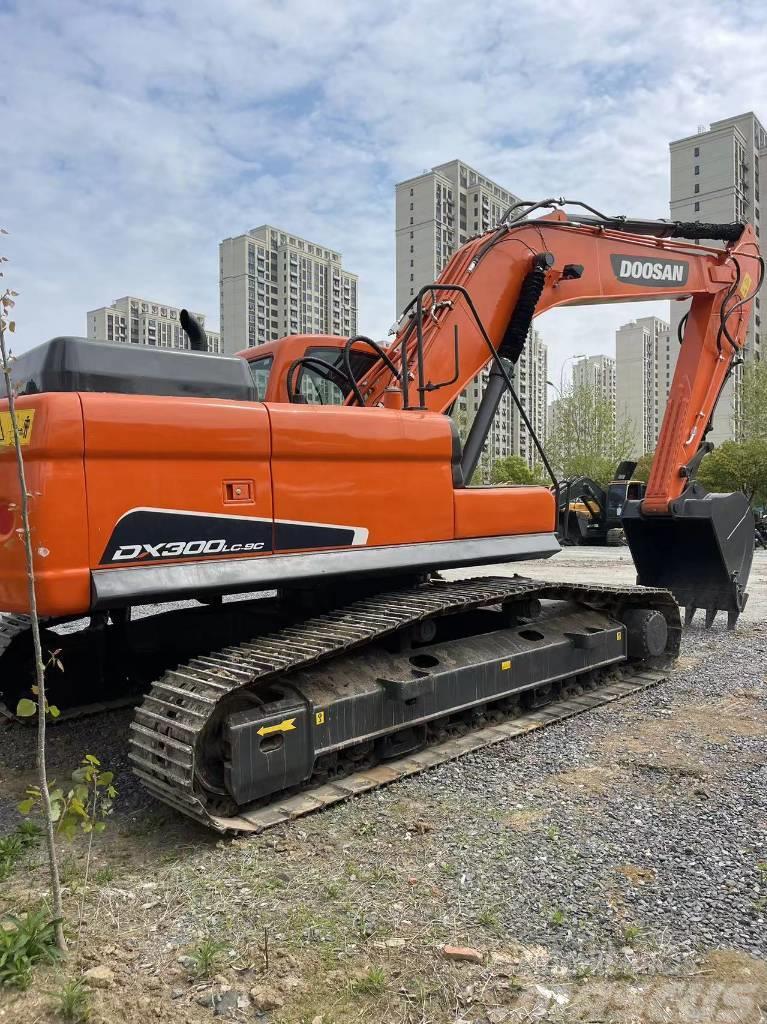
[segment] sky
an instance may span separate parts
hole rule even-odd
[[[4,160],[0,186],[0,221],[7,285],[19,291],[14,346],[19,352],[58,334],[85,334],[87,311],[130,293],[207,313],[209,327],[218,325],[218,241],[268,222],[343,252],[344,266],[360,275],[360,331],[383,338],[394,319],[394,184],[435,165],[458,157],[526,199],[566,195],[613,214],[668,217],[668,143],[712,121],[751,109],[767,120],[767,7],[762,0],[615,0],[438,2],[427,0],[126,0],[0,0],[1,100]],[[550,311],[537,322],[549,350],[550,378],[558,383],[563,360],[578,353],[613,352],[615,327],[647,312],[667,313],[667,303]]]

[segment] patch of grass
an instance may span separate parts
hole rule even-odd
[[[498,924],[498,919],[494,912],[488,909],[484,909],[480,914],[477,920],[480,925],[487,928],[495,928]]]
[[[756,863],[756,869],[760,877],[761,884],[767,884],[767,861],[766,861]]]
[[[550,825],[547,830],[546,837],[548,841],[554,841],[558,840],[560,836],[560,832],[558,828],[554,825]]]
[[[758,897],[751,900],[751,905],[754,916],[761,916],[767,912],[767,897]]]
[[[54,994],[56,1001],[56,1012],[58,1016],[75,1024],[82,1024],[90,1018],[90,999],[88,990],[82,978],[69,978]]]
[[[555,927],[562,927],[566,922],[566,915],[563,909],[559,908],[555,908],[549,916],[549,924]]]
[[[439,865],[439,870],[445,877],[454,878],[458,876],[458,867],[454,864],[448,862],[444,862]]]
[[[61,885],[70,887],[74,886],[81,880],[82,872],[81,867],[77,859],[71,854],[67,854],[60,860],[59,871]]]
[[[0,838],[0,881],[5,881],[11,876],[27,851],[36,846],[43,831],[34,822],[24,821],[11,833]]]
[[[607,977],[612,980],[625,981],[635,981],[637,976],[634,972],[627,967],[620,966],[613,969],[608,973]]]
[[[223,952],[227,947],[226,943],[206,937],[197,944],[188,954],[193,963],[190,969],[195,976],[201,978],[210,977],[216,970],[221,960]]]
[[[643,936],[643,928],[637,924],[628,924],[623,927],[622,934],[623,942],[625,946],[633,947],[639,943]]]
[[[380,967],[371,967],[363,977],[353,980],[349,986],[353,994],[376,995],[381,994],[386,988],[387,979],[384,970]]]
[[[112,866],[106,865],[97,870],[94,874],[93,877],[95,884],[100,885],[105,885],[113,881],[115,877],[115,872]]]
[[[59,955],[55,939],[55,922],[44,908],[17,915],[8,915],[0,924],[0,986],[12,987],[22,989],[28,988],[32,978],[32,968],[39,963],[53,963]]]
[[[583,981],[593,976],[595,972],[591,966],[587,964],[583,964],[578,966],[575,970],[573,976],[575,981]]]

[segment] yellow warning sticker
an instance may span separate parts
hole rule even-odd
[[[751,293],[753,281],[749,273],[745,273],[739,291],[741,298],[746,298]]]
[[[501,670],[503,671],[510,670],[511,666],[511,660],[506,660],[501,663]]]
[[[35,410],[20,410],[16,409],[16,423],[22,445],[27,445],[31,442]],[[11,447],[15,444],[11,415],[7,412],[0,412],[0,446]]]
[[[325,724],[325,711],[324,710],[320,711],[315,711],[315,724],[318,726]]]
[[[621,641],[622,639],[622,631],[617,631],[616,636],[616,640]]]
[[[283,732],[292,731],[296,729],[295,723],[296,719],[294,717],[283,721],[277,724],[268,726],[263,726],[256,732],[260,736],[264,736],[276,733]]]

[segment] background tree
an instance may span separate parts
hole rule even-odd
[[[552,482],[546,479],[543,472],[537,466],[532,469],[528,466],[527,461],[520,456],[512,455],[495,461],[491,469],[490,482],[496,484],[541,484],[547,485]]]
[[[633,479],[647,483],[655,454],[655,451],[642,455],[638,460],[633,475]]]
[[[763,505],[767,504],[767,440],[758,438],[738,443],[729,440],[704,457],[697,475],[699,480],[710,492],[729,492],[741,490],[752,504]]]
[[[629,420],[616,425],[613,404],[599,395],[594,389],[588,386],[573,386],[565,389],[556,404],[546,448],[551,463],[562,478],[586,475],[604,486],[613,479],[618,463],[631,457],[634,447],[634,428]]]
[[[767,363],[760,362],[747,364],[743,369],[741,388],[741,411],[739,429],[739,440],[744,441],[756,439],[767,441]]]

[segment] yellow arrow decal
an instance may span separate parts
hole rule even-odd
[[[294,717],[283,721],[277,724],[268,726],[262,726],[257,732],[258,736],[263,736],[274,733],[292,731],[296,729],[295,723],[296,719]]]

